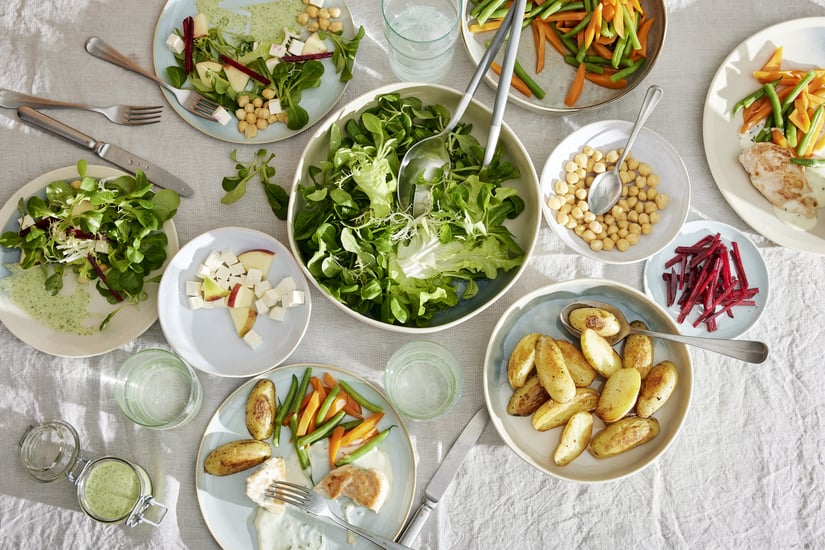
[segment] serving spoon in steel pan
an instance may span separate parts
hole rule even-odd
[[[507,34],[510,34],[499,80],[485,154],[482,167],[488,166],[494,154],[499,135],[512,77],[521,31],[521,22],[527,0],[515,0],[478,64],[469,84],[453,115],[443,130],[437,134],[419,141],[408,150],[400,163],[397,180],[397,196],[402,209],[407,210],[412,206],[414,216],[425,213],[429,206],[428,189],[418,189],[420,179],[428,180],[438,170],[449,165],[450,161],[445,138],[457,125],[470,103],[483,77],[489,69]]]
[[[606,338],[611,345],[618,343],[630,334],[638,334],[694,346],[752,363],[762,363],[768,358],[768,346],[762,342],[746,340],[720,339],[686,336],[675,334],[658,332],[637,328],[630,325],[621,311],[610,304],[597,301],[579,301],[567,305],[561,310],[560,319],[565,328],[573,335],[578,337],[582,332],[570,323],[570,315],[573,310],[589,307],[602,309],[614,315],[621,327],[618,333]]]

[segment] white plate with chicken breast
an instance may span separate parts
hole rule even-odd
[[[753,183],[744,163],[752,166],[756,161],[764,166],[777,159],[772,150],[750,150],[759,127],[740,135],[743,124],[743,112],[733,113],[735,104],[761,86],[753,75],[753,71],[761,69],[778,47],[782,47],[782,68],[806,70],[825,66],[825,17],[811,17],[784,22],[758,32],[741,43],[727,56],[712,80],[706,97],[703,119],[703,135],[705,151],[710,170],[722,194],[736,213],[756,231],[776,243],[789,248],[816,254],[825,254],[825,168],[803,168],[810,189],[799,193],[791,188],[789,196],[781,186],[786,174],[785,167],[755,174]],[[813,216],[790,213],[801,201]],[[795,165],[790,165],[789,171],[799,175]],[[818,151],[817,157],[825,156],[825,151]],[[812,207],[812,200],[818,203]]]
[[[252,439],[246,424],[246,402],[253,388],[260,380],[267,379],[274,383],[277,404],[286,401],[293,376],[300,381],[307,370],[322,383],[331,376],[342,388],[346,384],[363,398],[380,408],[383,415],[376,426],[379,432],[389,429],[388,436],[368,453],[351,463],[356,467],[374,472],[382,478],[382,501],[356,504],[357,494],[328,501],[334,512],[352,523],[386,538],[393,538],[399,534],[410,512],[415,492],[416,468],[413,446],[403,420],[378,389],[365,379],[337,367],[308,363],[280,366],[242,384],[223,401],[207,425],[198,453],[195,476],[198,502],[206,524],[218,544],[223,548],[266,549],[313,548],[359,550],[374,548],[368,541],[358,538],[350,539],[344,529],[290,506],[281,513],[273,514],[251,499],[250,492],[260,499],[267,483],[259,474],[248,483],[250,477],[266,466],[268,476],[304,485],[317,484],[330,473],[328,439],[322,439],[310,446],[311,481],[305,477],[288,427],[281,428],[278,446],[272,445],[272,436],[262,441],[271,448],[271,461],[228,475],[213,475],[205,471],[206,458],[214,450],[234,441]],[[363,407],[362,412],[365,419],[374,413]],[[349,450],[339,452],[341,456],[356,449],[355,445]],[[312,392],[314,384],[309,384],[306,397]],[[348,412],[342,422],[351,420]],[[380,508],[376,512],[366,506]],[[282,457],[284,462],[273,458]]]

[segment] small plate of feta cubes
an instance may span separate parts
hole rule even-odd
[[[209,231],[188,242],[172,259],[161,280],[158,296],[159,320],[166,339],[178,355],[194,367],[205,373],[228,377],[248,377],[257,375],[278,365],[289,357],[301,341],[309,324],[311,308],[309,288],[301,270],[290,251],[274,237],[253,229],[236,227],[226,227]]]

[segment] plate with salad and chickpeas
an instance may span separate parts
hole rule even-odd
[[[293,136],[312,126],[330,111],[340,99],[350,79],[363,28],[355,28],[345,0],[326,0],[321,8],[306,0],[276,0],[264,3],[247,0],[168,0],[159,17],[153,39],[153,61],[156,75],[176,87],[194,90],[219,104],[212,120],[195,115],[185,109],[165,90],[170,106],[188,123],[201,132],[214,138],[233,143],[260,144],[276,142]]]
[[[631,121],[605,120],[582,127],[565,138],[548,157],[541,175],[542,210],[546,221],[568,247],[583,255],[606,263],[621,264],[639,262],[651,256],[666,246],[675,238],[686,219],[690,200],[690,185],[687,170],[679,154],[667,140],[647,127],[642,129],[620,172],[623,183],[622,196],[609,212],[599,215],[590,212],[587,205],[589,185],[598,173],[613,169],[632,127]]]

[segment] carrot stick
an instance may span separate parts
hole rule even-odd
[[[551,25],[538,19],[544,27],[544,36],[547,41],[563,56],[565,56],[569,53],[561,40],[559,36],[551,26]]]
[[[362,407],[350,396],[346,392],[342,392],[346,398],[346,403],[343,410],[349,415],[355,418],[359,419],[363,419],[363,414]]]
[[[571,12],[562,12],[553,14],[543,18],[543,21],[548,22],[579,22],[586,16],[586,12],[582,11],[578,12],[569,11]]]
[[[535,72],[538,74],[543,70],[545,62],[545,49],[544,26],[543,22],[538,17],[532,20],[531,25],[533,33],[534,45],[536,53],[536,67]]]
[[[477,33],[493,31],[498,29],[502,23],[503,19],[493,19],[484,22],[483,24],[474,23],[468,25],[468,30],[472,33]]]
[[[326,395],[326,391],[320,378],[314,376],[310,378],[310,383],[316,392],[318,392],[321,402],[325,399]]]
[[[637,32],[637,35],[641,45],[640,49],[636,51],[640,57],[647,57],[648,36],[654,20],[656,19],[652,17],[651,18],[647,18],[642,21]]]
[[[568,107],[573,107],[580,96],[583,89],[585,78],[585,72],[586,68],[584,63],[580,63],[578,67],[574,78],[570,86],[564,102]]]
[[[512,76],[511,83],[512,87],[520,92],[527,97],[531,97],[532,93],[529,88],[524,81],[515,75]],[[496,74],[500,76],[502,69],[500,65],[496,62],[492,62],[491,68]]]
[[[328,372],[324,372],[323,376],[322,374],[322,379],[326,387],[330,389],[336,385],[337,385],[337,380]]]
[[[601,32],[602,14],[602,4],[600,1],[596,6],[592,13],[590,21],[583,33],[583,47],[586,49],[590,47],[596,35],[597,30]]]
[[[761,69],[763,71],[778,71],[781,69],[783,54],[783,47],[779,45],[774,51],[766,62]]]
[[[339,451],[341,446],[341,440],[345,431],[344,427],[339,425],[334,428],[329,439],[329,447],[328,451],[329,457],[329,465],[331,469],[333,468]]]
[[[591,47],[596,54],[601,57],[607,60],[612,60],[613,53],[607,46],[602,43],[598,41],[594,41]]]
[[[602,74],[590,73],[585,73],[585,78],[589,81],[606,88],[613,89],[621,89],[627,86],[627,79],[621,79],[615,82],[611,81],[609,73]]]
[[[346,447],[352,444],[356,441],[366,436],[372,429],[376,427],[378,423],[383,417],[383,413],[373,413],[373,414],[351,430],[342,436],[341,445],[342,447]]]
[[[787,139],[781,129],[775,128],[771,128],[771,134],[773,143],[779,146],[784,148],[788,148],[788,143]]]
[[[347,400],[345,396],[339,394],[333,401],[330,406],[328,411],[323,420],[325,422],[334,416],[339,412],[346,406]]]
[[[321,400],[317,391],[314,391],[310,394],[310,398],[304,410],[301,414],[295,436],[302,436],[307,434],[308,432],[311,420],[313,420],[316,414],[318,407],[320,406]]]

